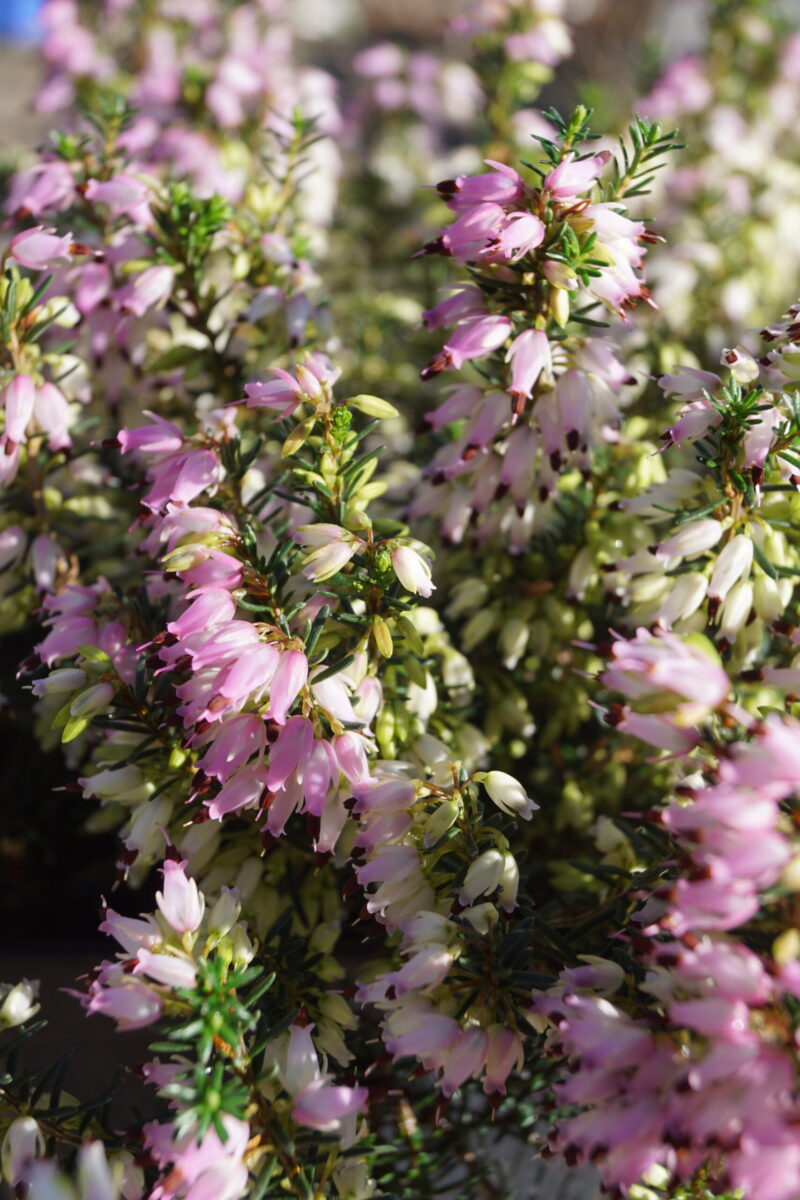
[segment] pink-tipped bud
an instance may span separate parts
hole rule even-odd
[[[157,905],[168,925],[177,933],[194,932],[200,926],[205,908],[205,901],[195,881],[186,876],[184,869],[185,864],[167,860],[163,868],[163,892],[156,893]]]
[[[36,395],[36,389],[32,378],[25,374],[17,374],[6,387],[3,397],[6,424],[5,429],[6,435],[12,443],[23,443],[26,439],[26,429],[33,414]]]

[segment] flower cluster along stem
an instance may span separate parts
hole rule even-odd
[[[120,1132],[109,1124],[110,1093],[90,1102],[61,1094],[66,1058],[35,1068],[16,1051],[37,1030],[37,981],[0,982],[0,1169],[19,1195],[70,1200],[425,1200],[512,1195],[517,1152],[593,1168],[611,1196],[793,1200],[800,1194],[798,1039],[800,1035],[800,498],[800,306],[781,294],[795,262],[800,26],[754,0],[699,16],[706,42],[659,66],[659,36],[635,68],[653,72],[627,126],[615,121],[625,88],[591,81],[568,114],[536,104],[583,35],[565,0],[474,0],[424,49],[403,40],[334,48],[335,76],[298,32],[291,0],[101,0],[44,0],[40,105],[60,126],[7,183],[0,265],[0,631],[29,642],[8,706],[44,751],[61,750],[64,784],[42,830],[36,795],[10,790],[18,871],[66,824],[111,835],[119,884],[101,904],[106,954],[70,994],[91,1020],[149,1036],[139,1073],[153,1101]]]

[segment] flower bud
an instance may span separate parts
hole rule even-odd
[[[360,394],[346,401],[348,406],[354,408],[368,416],[380,419],[388,419],[399,416],[398,410],[394,406],[384,399],[367,394]]]
[[[209,556],[209,548],[195,539],[189,544],[180,546],[166,555],[162,560],[162,566],[166,572],[175,573],[186,571],[205,562]]]
[[[84,777],[79,780],[86,797],[92,796],[105,800],[113,800],[119,803],[138,803],[147,798],[154,788],[153,784],[147,782],[141,769],[133,764],[129,764],[96,772],[90,776]]]
[[[357,1159],[353,1157],[340,1157],[332,1176],[340,1200],[365,1200],[375,1194],[376,1183],[369,1175],[369,1167],[366,1159]]]
[[[16,985],[0,984],[0,1028],[11,1028],[21,1025],[33,1017],[39,1011],[40,1006],[36,1001],[39,989],[39,982],[24,979]]]
[[[235,966],[240,968],[248,966],[255,954],[255,949],[252,942],[244,928],[241,924],[237,924],[231,932],[232,954],[232,960]]]
[[[751,383],[758,379],[759,373],[759,365],[744,347],[724,348],[720,359],[722,365],[728,366],[735,381],[741,384]]]
[[[748,620],[753,604],[753,585],[749,582],[743,581],[736,584],[729,593],[720,614],[719,625],[721,634],[731,641]]]
[[[712,519],[700,519],[685,524],[673,535],[660,545],[657,551],[657,558],[665,559],[675,556],[690,556],[711,549],[722,536],[723,528],[720,522]]]
[[[297,452],[303,445],[312,432],[315,424],[315,417],[308,417],[299,423],[286,438],[281,449],[281,457],[287,457]]]
[[[9,1127],[3,1142],[1,1155],[3,1176],[10,1185],[15,1186],[23,1182],[26,1171],[30,1163],[36,1158],[43,1156],[45,1152],[45,1144],[43,1136],[36,1121],[32,1117],[26,1116],[14,1120]]]
[[[598,578],[594,560],[594,552],[592,546],[584,546],[576,555],[571,565],[568,578],[568,597],[580,600],[584,597],[587,589]]]
[[[772,945],[772,956],[779,965],[783,965],[800,957],[800,930],[794,927],[783,930],[775,939]]]
[[[442,677],[446,687],[455,689],[460,687],[471,689],[474,685],[474,674],[470,663],[465,655],[450,647],[446,647],[442,656]]]
[[[524,653],[528,643],[530,630],[528,622],[518,617],[510,617],[504,625],[500,633],[499,641],[505,667],[510,670],[514,669]]]
[[[488,1094],[498,1092],[504,1095],[506,1091],[505,1082],[512,1070],[520,1070],[524,1062],[524,1053],[521,1035],[515,1030],[509,1029],[499,1024],[494,1024],[488,1028],[488,1044],[484,1084],[484,1091]]]
[[[671,588],[659,604],[658,613],[658,623],[668,629],[677,622],[685,620],[694,614],[705,599],[708,585],[707,577],[700,572],[692,572],[670,579]]]
[[[301,363],[297,367],[295,371],[296,378],[301,390],[300,394],[306,399],[312,402],[316,402],[322,397],[323,391],[321,382],[317,375],[305,365]]]
[[[4,571],[10,567],[16,566],[22,558],[27,547],[28,539],[23,529],[17,525],[10,525],[0,533],[0,571]]]
[[[509,815],[517,815],[528,821],[538,806],[528,796],[520,783],[510,775],[501,771],[494,770],[487,773],[483,781],[484,787],[495,804],[503,811]]]
[[[753,580],[753,603],[758,617],[765,621],[770,622],[778,619],[784,611],[786,604],[780,584],[784,582],[773,579],[765,575],[760,575]]]
[[[118,1190],[122,1196],[138,1194],[137,1188],[139,1172],[135,1169],[128,1176],[133,1186],[130,1194],[127,1187],[122,1186],[124,1174],[128,1174],[122,1166],[114,1172],[107,1158],[105,1146],[98,1139],[84,1143],[79,1149],[77,1159],[77,1181],[80,1196],[85,1200],[97,1200],[114,1195]]]
[[[44,696],[73,692],[84,686],[87,680],[86,672],[79,668],[62,668],[53,671],[43,679],[34,682],[31,689],[35,696]]]
[[[723,600],[733,585],[749,572],[753,557],[753,544],[750,538],[743,534],[738,534],[723,547],[718,557],[709,585],[708,594],[710,599]]]
[[[780,881],[782,886],[794,892],[800,892],[800,853],[794,856],[784,867],[782,872]]]
[[[36,391],[32,378],[25,374],[17,374],[8,384],[3,395],[6,422],[5,433],[9,440],[16,443],[25,441],[27,425],[33,415]]]
[[[205,900],[195,881],[185,874],[183,863],[167,860],[163,868],[163,892],[156,892],[156,903],[163,917],[172,930],[178,933],[193,932],[197,930],[201,922],[205,908]]]
[[[471,863],[466,875],[459,897],[459,901],[463,906],[471,905],[477,896],[494,891],[500,882],[505,866],[504,855],[496,849],[489,849],[481,854]]]
[[[89,719],[93,716],[106,710],[114,696],[115,690],[111,683],[101,683],[92,686],[79,694],[72,701],[69,711],[71,716],[77,718]]]
[[[584,966],[569,968],[565,968],[559,976],[571,990],[586,988],[601,995],[608,996],[619,990],[625,979],[624,969],[612,960],[590,954],[583,954],[578,956]]]
[[[372,623],[372,632],[375,644],[378,651],[384,658],[391,658],[393,653],[393,643],[390,630],[384,619],[378,616],[374,616]]]
[[[550,294],[548,305],[551,316],[561,328],[565,327],[569,321],[570,315],[570,298],[568,290],[558,287],[554,287]]]
[[[449,617],[456,618],[480,608],[488,598],[489,590],[488,585],[481,579],[473,577],[458,581],[451,590],[451,599],[446,611]]]
[[[515,857],[510,853],[506,853],[503,857],[503,861],[499,884],[499,893],[498,898],[500,906],[507,912],[511,912],[516,907],[519,882],[519,869]]]
[[[491,928],[497,923],[499,916],[496,906],[488,901],[477,905],[473,905],[462,912],[461,916],[482,936],[486,936]]]
[[[484,608],[475,613],[464,626],[461,639],[463,647],[466,651],[472,650],[485,639],[495,626],[497,619],[497,615],[492,609]]]
[[[208,926],[209,934],[221,937],[230,932],[232,928],[238,919],[241,907],[237,891],[231,888],[223,887],[219,898],[210,911],[208,919]]]
[[[410,592],[426,597],[430,596],[435,587],[431,580],[431,571],[427,562],[417,551],[407,546],[397,545],[391,551],[391,562],[395,573],[401,584]]]
[[[339,993],[328,991],[321,996],[319,1003],[320,1010],[329,1020],[346,1029],[355,1028],[357,1024],[357,1019],[346,999]]]
[[[425,822],[424,828],[423,843],[426,848],[433,846],[452,826],[458,818],[461,811],[461,806],[456,800],[447,800],[438,805]]]
[[[554,260],[546,259],[542,266],[543,273],[549,284],[555,289],[567,292],[577,290],[578,284],[577,277],[574,270],[566,264]]]

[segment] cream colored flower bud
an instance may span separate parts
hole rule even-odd
[[[782,885],[794,892],[800,892],[800,854],[793,857],[785,866],[781,874],[781,881]]]
[[[497,622],[497,614],[491,609],[481,609],[473,614],[463,627],[462,634],[462,643],[464,650],[468,652],[473,649],[487,637],[495,627]]]
[[[686,523],[674,534],[660,545],[656,556],[660,559],[669,558],[673,556],[691,556],[710,549],[722,538],[723,526],[719,521],[708,519],[701,519]]]
[[[776,566],[791,566],[795,564],[795,553],[789,542],[783,530],[768,525],[765,529],[754,524],[751,530],[757,543],[759,539],[758,534],[762,535],[761,547],[766,558]]]
[[[569,291],[560,287],[554,287],[550,294],[548,305],[551,316],[562,329],[566,326],[570,317],[570,298]]]
[[[24,979],[15,985],[0,984],[0,1028],[12,1028],[22,1024],[30,1019],[39,1011],[40,1005],[35,1001],[39,991],[39,980],[31,981]]]
[[[488,585],[482,579],[471,577],[460,581],[454,585],[451,591],[451,599],[447,607],[448,616],[455,618],[480,608],[487,600],[489,593]]]
[[[741,581],[735,585],[728,594],[720,613],[719,622],[719,628],[722,635],[732,641],[740,630],[744,626],[748,619],[753,606],[753,585],[748,581]]]
[[[319,1004],[320,1009],[324,1016],[344,1028],[351,1029],[357,1027],[358,1019],[345,999],[341,994],[329,991],[324,993],[320,999]]]
[[[516,815],[528,820],[539,806],[534,803],[527,794],[521,784],[513,777],[505,772],[494,770],[486,774],[483,781],[484,786],[490,797],[498,807],[509,815]]]
[[[779,618],[783,613],[785,606],[779,582],[765,575],[755,577],[753,584],[753,602],[757,614],[762,620],[770,622]]]
[[[45,1142],[37,1122],[32,1117],[24,1116],[13,1121],[7,1129],[0,1154],[3,1176],[8,1183],[15,1187],[23,1182],[26,1170],[33,1160],[43,1156],[45,1152]]]
[[[423,843],[426,848],[433,846],[453,825],[458,818],[462,808],[461,803],[455,800],[448,800],[442,802],[427,818],[424,825]]]
[[[53,671],[42,680],[35,681],[31,689],[36,696],[43,696],[71,692],[81,688],[87,681],[86,673],[81,668],[61,668]]]
[[[219,898],[210,910],[208,917],[208,928],[210,933],[222,937],[230,931],[238,919],[241,907],[237,891],[230,888],[224,887]]]
[[[406,707],[408,711],[419,718],[423,724],[427,723],[438,707],[438,693],[433,676],[421,668],[416,659],[409,657],[406,661],[406,668],[410,681],[408,687],[406,699]],[[419,672],[419,682],[414,675],[414,671]]]
[[[506,853],[503,858],[503,865],[499,882],[499,892],[498,899],[500,905],[506,912],[510,912],[516,907],[519,883],[519,869],[515,857],[510,853]]]
[[[498,909],[490,901],[469,907],[460,914],[480,935],[486,936],[491,928],[496,924],[499,919]]]
[[[668,594],[659,607],[659,623],[668,628],[679,621],[685,621],[697,611],[705,598],[708,584],[706,576],[699,572],[692,572],[669,580],[672,586]]]
[[[528,623],[519,617],[510,617],[501,629],[499,640],[501,652],[503,656],[503,665],[510,670],[514,669],[525,652],[528,643],[529,633]]]
[[[393,653],[393,642],[390,630],[385,620],[379,616],[374,616],[372,623],[372,634],[375,645],[379,653],[385,658],[391,658]]]
[[[232,957],[233,963],[238,967],[246,967],[252,960],[255,954],[255,948],[247,933],[242,925],[238,924],[231,930]]]
[[[772,945],[772,956],[779,965],[783,965],[797,959],[800,954],[800,930],[793,928],[788,928],[776,937]]]
[[[373,418],[386,419],[397,417],[399,414],[397,409],[387,401],[379,397],[367,394],[360,394],[347,400],[347,405]]]
[[[305,442],[312,432],[316,421],[315,417],[308,417],[297,425],[287,437],[284,442],[281,451],[281,457],[287,457],[293,454],[302,447]]]
[[[97,714],[106,710],[114,696],[115,690],[111,683],[101,683],[93,686],[80,693],[73,699],[69,710],[72,717],[88,719]]]
[[[709,598],[723,600],[735,583],[749,573],[753,558],[753,542],[744,534],[737,534],[721,550],[714,568],[708,590]]]
[[[444,652],[442,658],[442,675],[443,681],[448,688],[457,688],[462,687],[471,691],[475,684],[474,674],[471,665],[465,655],[454,649],[447,647]]]
[[[571,565],[568,578],[568,594],[571,598],[582,599],[588,588],[596,581],[597,573],[594,558],[594,552],[592,546],[584,546],[576,555]]]
[[[459,897],[459,902],[463,905],[470,905],[481,894],[494,891],[499,884],[505,868],[505,857],[498,849],[489,849],[480,854],[469,866]]]
[[[566,264],[555,260],[548,259],[543,263],[542,271],[551,287],[568,291],[577,290],[578,282],[575,271]]]

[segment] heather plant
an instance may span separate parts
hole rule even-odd
[[[637,106],[650,119],[679,124],[686,147],[675,170],[665,177],[658,222],[672,249],[652,255],[651,276],[664,318],[659,330],[662,368],[669,370],[675,361],[676,343],[689,346],[700,359],[720,344],[740,340],[742,328],[761,325],[795,299],[796,241],[786,233],[792,224],[797,189],[796,110],[798,101],[800,36],[794,6],[717,0],[709,4],[700,43],[664,63]]]
[[[344,162],[364,130],[352,198],[329,223],[338,156],[321,136],[339,128],[313,105],[334,92],[329,75],[297,64],[282,5],[109,1],[97,29],[71,0],[47,4],[43,106],[74,105],[68,120],[10,185],[1,292],[3,628],[34,631],[18,684],[33,693],[41,745],[62,748],[75,819],[116,836],[116,876],[143,897],[134,917],[111,895],[101,911],[107,956],[70,990],[90,1022],[143,1031],[151,1049],[136,1071],[152,1091],[152,1110],[119,1124],[111,1088],[89,1101],[64,1092],[67,1057],[32,1065],[40,1019],[35,981],[0,985],[2,1174],[21,1196],[86,1200],[510,1196],[517,1187],[506,1146],[595,1170],[607,1191],[637,1200],[723,1195],[792,1200],[800,1194],[797,1093],[797,705],[796,496],[800,480],[798,307],[763,329],[761,352],[740,333],[703,361],[644,277],[662,226],[650,189],[676,144],[670,127],[638,115],[622,140],[596,145],[587,108],[526,118],[536,137],[520,155],[515,116],[570,47],[561,4],[477,4],[457,25],[473,42],[471,67],[372,45],[356,61],[370,98],[348,102]],[[486,126],[429,207],[452,217],[417,253],[389,239],[358,284],[378,268],[452,281],[424,311],[418,338],[381,349],[381,306],[360,340],[347,341],[371,295],[334,295],[360,228],[387,210],[379,192],[371,215],[363,184],[400,128],[426,130],[413,178],[448,152],[447,79],[452,73],[487,97]],[[403,412],[412,368],[423,381]]]
[[[384,41],[365,46],[353,59],[353,80],[343,80],[342,110],[345,169],[341,184],[341,206],[328,266],[335,322],[365,384],[393,396],[407,425],[413,427],[424,414],[414,364],[430,353],[431,339],[422,316],[449,280],[439,261],[431,257],[409,272],[407,260],[428,227],[441,218],[441,203],[430,182],[479,171],[484,157],[510,161],[531,147],[531,133],[551,135],[552,126],[535,105],[558,63],[571,52],[571,40],[561,0],[528,0],[520,4],[472,4],[446,22],[444,11],[435,34],[421,51]],[[414,442],[408,442],[408,456],[419,459]]]

